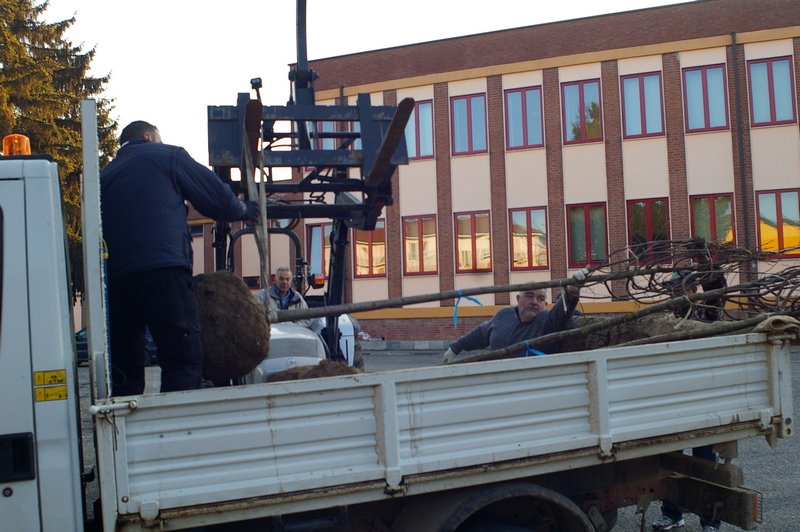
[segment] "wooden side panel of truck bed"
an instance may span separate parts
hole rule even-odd
[[[764,432],[786,407],[791,412],[791,396],[780,390],[789,387],[789,343],[769,342],[765,334],[750,334],[645,346],[281,383],[139,396],[134,409],[121,409],[97,418],[101,426],[98,454],[113,453],[114,488],[120,520],[186,518],[206,515],[200,522],[224,521],[223,511],[255,511],[261,516],[360,502],[406,493],[419,493],[500,480],[677,450],[695,445],[738,439]]]

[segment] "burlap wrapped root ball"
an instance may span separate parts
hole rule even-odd
[[[714,326],[710,323],[676,318],[670,313],[660,313],[646,316],[592,332],[563,340],[561,347],[561,352],[583,351],[613,346],[636,340],[644,339],[676,332],[702,330]],[[577,328],[586,327],[602,322],[612,316],[597,315],[595,316],[582,315],[573,317],[569,328]]]
[[[203,375],[205,379],[212,381],[226,381],[244,376],[251,371],[268,356],[269,348],[270,329],[264,307],[256,301],[250,290],[240,278],[230,271],[223,270],[195,277],[195,290],[198,307],[204,360]]]

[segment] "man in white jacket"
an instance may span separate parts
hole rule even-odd
[[[289,267],[281,266],[276,269],[275,278],[275,282],[267,289],[261,289],[253,295],[259,303],[274,311],[292,309],[302,309],[309,308],[301,294],[291,288],[293,275]],[[316,320],[298,320],[293,323],[303,326],[311,328]]]

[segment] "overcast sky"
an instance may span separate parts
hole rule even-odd
[[[208,105],[235,105],[237,93],[250,91],[249,79],[260,76],[263,80],[262,99],[266,105],[284,105],[289,97],[288,64],[296,61],[296,4],[290,0],[137,0],[133,2],[101,0],[52,0],[43,18],[50,23],[75,16],[76,22],[66,35],[75,45],[82,44],[85,50],[97,48],[91,74],[98,76],[111,75],[105,96],[115,100],[115,115],[122,127],[135,120],[146,120],[160,128],[164,142],[184,146],[197,161],[208,164],[206,110]],[[677,0],[547,0],[491,0],[483,3],[470,0],[404,0],[400,2],[383,2],[379,0],[351,0],[344,2],[308,0],[307,13],[308,56],[310,60],[452,37],[681,2]]]

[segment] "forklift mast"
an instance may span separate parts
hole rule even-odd
[[[369,94],[358,94],[355,106],[340,105],[326,106],[316,105],[313,85],[319,74],[309,68],[306,49],[306,0],[297,0],[297,64],[289,73],[292,91],[286,106],[265,106],[260,98],[261,79],[251,79],[251,93],[238,93],[236,106],[208,106],[209,163],[217,175],[237,193],[248,195],[243,182],[231,181],[231,169],[238,167],[244,181],[249,159],[262,177],[267,198],[267,218],[290,220],[290,227],[305,218],[332,219],[331,248],[324,299],[324,305],[343,304],[346,277],[345,266],[348,228],[373,231],[383,208],[393,203],[391,178],[398,165],[408,163],[404,134],[406,124],[414,107],[414,99],[406,98],[396,106],[371,106]],[[230,225],[225,222],[216,222],[213,246],[215,250],[215,269],[224,269],[229,265]],[[272,170],[279,167],[292,168],[305,176],[301,180],[273,181]],[[327,344],[336,352],[338,329],[335,319],[329,319]],[[295,277],[298,288],[302,293],[302,265],[298,263]],[[360,169],[358,177],[350,177],[348,169]],[[272,194],[281,200],[269,201]]]

